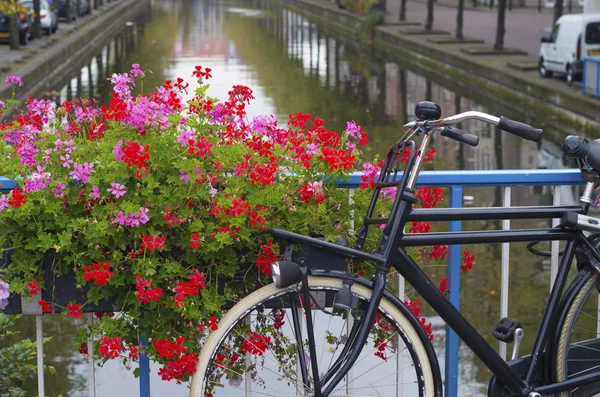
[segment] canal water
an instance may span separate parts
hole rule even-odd
[[[171,0],[151,0],[149,8],[107,41],[106,46],[75,75],[67,77],[55,87],[45,88],[38,93],[59,103],[79,97],[93,97],[105,104],[110,96],[110,85],[107,79],[112,73],[129,71],[131,63],[139,63],[146,74],[143,90],[162,85],[164,80],[182,77],[193,83],[191,74],[195,64],[213,69],[210,96],[225,98],[232,84],[242,84],[253,88],[256,99],[248,110],[252,114],[273,114],[284,125],[290,113],[307,112],[320,116],[330,129],[341,131],[350,119],[363,126],[372,141],[364,152],[367,159],[383,152],[399,137],[401,125],[412,119],[415,104],[422,100],[431,100],[441,105],[444,116],[471,109],[534,123],[548,130],[548,137],[540,143],[525,141],[481,123],[467,122],[460,127],[480,136],[480,146],[473,148],[438,138],[435,144],[438,156],[432,168],[482,170],[568,167],[557,142],[567,133],[551,123],[528,116],[514,104],[507,104],[483,92],[473,92],[442,76],[424,75],[407,60],[396,59],[318,25],[299,14],[279,7],[269,1]],[[509,315],[518,319],[525,325],[525,339],[521,349],[526,353],[531,350],[549,289],[549,261],[526,253],[524,244],[511,244],[511,259]],[[467,246],[477,257],[474,268],[462,277],[461,310],[483,335],[496,346],[491,336],[491,329],[499,317],[500,297],[500,245]],[[61,316],[44,316],[45,333],[53,338],[46,346],[46,364],[56,366],[56,375],[47,374],[46,395],[75,397],[87,395],[88,366],[73,345],[73,335],[84,324]],[[109,362],[95,370],[97,396],[135,396],[138,392],[137,382],[121,362]],[[460,346],[460,395],[484,395],[490,374],[465,346]],[[551,188],[520,187],[512,190],[512,205],[552,204]],[[465,206],[502,206],[503,191],[499,188],[465,189]],[[160,381],[154,367],[152,381],[153,396],[186,396],[188,387]],[[444,325],[433,313],[429,313],[435,332],[434,342],[443,366]],[[35,338],[34,318],[23,318],[16,323],[23,336]],[[464,229],[500,229],[499,222],[464,222]],[[575,203],[580,191],[570,187],[560,189],[563,204]],[[548,227],[547,221],[513,221],[512,227]],[[424,264],[434,280],[443,277],[445,269]],[[36,395],[36,383],[31,382],[28,395]],[[435,225],[436,230],[445,230],[446,224]]]

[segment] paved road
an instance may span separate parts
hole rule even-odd
[[[530,55],[538,55],[540,40],[543,29],[552,26],[552,15],[549,10],[541,14],[532,9],[515,9],[506,13],[506,24],[505,47],[515,47],[528,51]],[[464,37],[479,38],[490,44],[494,44],[497,21],[497,12],[485,10],[480,11],[474,10],[464,10]],[[444,30],[454,35],[456,27],[456,8],[436,4],[434,11],[434,28]],[[407,20],[424,23],[426,18],[426,6],[425,2],[407,1]],[[400,0],[387,0],[387,12],[395,17],[399,16]]]

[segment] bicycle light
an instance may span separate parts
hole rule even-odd
[[[274,284],[278,288],[285,288],[295,284],[300,281],[301,277],[301,273],[298,264],[290,261],[276,261],[271,264],[271,272]]]

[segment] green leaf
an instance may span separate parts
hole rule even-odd
[[[62,247],[70,245],[72,234],[66,230],[58,235],[59,245]]]
[[[39,232],[38,236],[38,242],[36,246],[38,249],[39,247],[41,251],[47,251],[54,246],[55,241],[52,235],[48,233]]]

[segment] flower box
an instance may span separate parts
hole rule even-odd
[[[53,313],[62,313],[69,302],[82,304],[82,312],[113,312],[119,310],[115,298],[108,300],[101,300],[96,304],[87,301],[87,294],[89,287],[80,285],[76,279],[74,270],[64,274],[59,274],[53,267],[53,256],[49,254],[44,257],[42,265],[43,280],[45,287],[40,294],[32,297],[18,294],[11,295],[7,306],[3,312],[9,314],[42,315],[41,309],[37,302],[40,298],[44,300],[53,308]],[[293,259],[306,258],[310,268],[334,271],[343,271],[347,270],[346,260],[320,248],[304,246],[293,254]],[[246,274],[256,268],[254,263],[247,262],[240,265],[240,271],[230,280],[224,278],[220,280],[219,292],[223,292],[226,284],[237,280],[241,282]],[[10,265],[10,254],[5,261],[0,260],[0,269]],[[340,238],[335,243],[345,245],[344,241]]]
[[[86,304],[81,307],[83,312],[110,312],[116,310],[114,299],[108,301],[100,300],[97,305],[87,301],[87,292],[89,288],[85,286],[79,286],[76,280],[74,270],[65,274],[59,274],[52,269],[53,261],[52,255],[45,255],[42,265],[42,271],[45,288],[40,293],[32,297],[24,295],[14,294],[9,298],[8,305],[3,312],[6,314],[42,314],[41,308],[37,302],[40,298],[44,300],[53,308],[53,313],[62,313],[67,304],[72,303]],[[6,261],[0,260],[0,269],[10,265],[10,257],[8,254]]]

